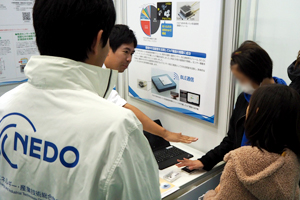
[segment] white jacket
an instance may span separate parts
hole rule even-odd
[[[107,101],[102,96],[108,96],[115,83],[117,72],[63,58],[44,56],[33,56],[26,66],[25,71],[28,81],[3,95],[0,100],[0,200],[52,199],[59,200],[108,200],[113,199],[122,200],[155,200],[160,198],[158,167],[147,141],[142,132],[142,125],[132,112]]]
[[[111,92],[107,98],[107,100],[117,105],[122,107],[126,105],[124,104],[127,104],[127,101],[121,97],[117,91],[116,92],[115,87]],[[106,69],[106,66],[103,64],[102,68],[105,69]]]

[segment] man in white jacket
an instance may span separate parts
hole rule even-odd
[[[25,73],[29,81],[3,95],[0,99],[0,200],[7,200],[46,199],[57,200],[68,200],[72,199],[89,200],[99,199],[104,200],[155,200],[160,199],[158,167],[147,141],[142,132],[142,126],[140,122],[131,111],[117,106],[106,100],[115,84],[117,71],[101,68],[109,49],[108,38],[115,21],[115,11],[111,0],[36,0],[33,11],[34,28],[36,32],[37,44],[42,56],[33,56],[25,67]]]

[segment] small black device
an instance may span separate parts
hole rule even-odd
[[[148,132],[144,131],[144,135],[145,135],[150,145],[153,152],[155,158],[158,164],[160,170],[164,169],[178,163],[177,161],[178,159],[182,160],[184,158],[191,158],[194,156],[176,147],[172,146],[169,142],[165,140],[161,137],[154,135]],[[160,120],[155,120],[155,121],[158,125],[162,126]]]
[[[180,10],[180,14],[181,14],[185,17],[187,17],[191,15],[192,15],[192,13],[191,6],[189,5],[185,5],[181,7]]]
[[[140,86],[138,87],[144,88],[145,86],[143,81],[139,81],[138,85]]]
[[[187,167],[183,167],[185,168],[180,169],[189,173],[190,173],[196,170],[196,169],[191,170]]]

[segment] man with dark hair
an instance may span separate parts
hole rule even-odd
[[[139,199],[156,200],[160,199],[158,167],[149,145],[142,132],[142,125],[133,113],[119,107],[105,100],[114,86],[116,81],[117,71],[101,68],[109,50],[108,38],[114,25],[116,14],[112,0],[36,0],[33,9],[33,20],[36,33],[37,43],[41,56],[32,56],[25,68],[25,73],[29,81],[3,95],[0,99],[0,178],[7,182],[0,181],[0,199],[12,199],[17,200],[46,198],[51,199],[81,199],[88,200]]]
[[[115,25],[113,28],[111,33],[109,37],[110,45],[110,49],[107,57],[105,61],[105,66],[108,68],[116,70],[120,73],[124,72],[128,67],[131,61],[133,55],[135,51],[134,49],[137,47],[137,40],[132,30],[130,30],[128,26],[124,25]]]
[[[106,59],[105,60],[105,65],[102,67],[116,70],[120,73],[124,72],[128,67],[131,61],[137,45],[137,40],[132,30],[130,30],[128,26],[124,25],[115,25],[109,37],[110,45],[110,49]],[[166,141],[189,143],[197,141],[197,138],[187,136],[177,133],[171,132],[160,126],[153,121],[137,108],[130,104],[126,102],[126,100],[121,97],[115,89],[109,94],[108,100],[114,103],[119,106],[126,108],[132,111],[137,117],[143,125],[144,130],[158,136],[163,137]]]

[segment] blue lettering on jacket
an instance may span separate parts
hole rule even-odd
[[[67,146],[62,148],[60,152],[55,144],[49,141],[44,141],[41,139],[33,137],[26,135],[24,137],[19,133],[15,131],[14,137],[13,150],[17,151],[18,148],[22,148],[23,154],[37,159],[41,159],[46,162],[51,163],[55,162],[59,158],[60,163],[65,167],[70,168],[76,167],[79,161],[79,151],[75,147],[71,146]],[[0,133],[0,137],[1,149],[0,153],[10,166],[15,169],[18,169],[18,165],[12,162],[6,153],[7,149],[10,149],[10,147],[5,148],[5,144],[8,137],[5,133],[8,129],[17,127],[17,124],[10,124],[4,126]],[[34,132],[36,132],[36,129],[32,122],[24,115],[19,113],[11,113],[4,116],[0,121],[0,126],[4,119],[10,116],[19,116],[25,119],[31,126]],[[75,161],[71,162],[67,162],[64,157],[67,152],[72,152],[75,156]],[[48,155],[49,148],[54,152],[52,156]],[[1,140],[2,135],[4,135],[2,141]],[[18,140],[21,145],[18,146]],[[42,147],[44,147],[42,153],[41,151]],[[11,149],[12,151],[12,146]]]

